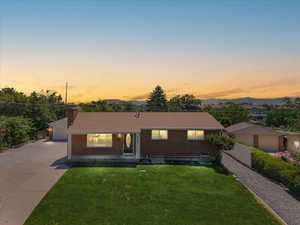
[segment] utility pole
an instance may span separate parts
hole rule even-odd
[[[68,100],[68,82],[66,82],[65,93],[65,104],[67,104]]]

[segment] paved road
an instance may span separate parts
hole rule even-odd
[[[273,209],[286,223],[290,225],[300,225],[300,201],[296,199],[286,192],[283,187],[270,181],[270,180],[243,165],[229,156],[230,155],[223,154],[223,158],[222,162],[225,167],[230,171],[236,175],[241,182],[251,190]]]
[[[66,143],[62,142],[49,142],[39,141],[34,143],[28,144],[22,147],[5,152],[0,154],[0,225],[22,225],[35,207],[47,192],[57,181],[64,173],[68,169],[61,163],[66,155]]]

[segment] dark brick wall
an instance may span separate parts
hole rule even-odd
[[[72,135],[72,155],[121,155],[123,152],[123,138],[118,138],[116,134],[113,134],[113,136],[112,147],[87,148],[87,137],[84,133],[83,135]]]
[[[141,156],[143,157],[147,155],[159,155],[182,156],[195,156],[201,153],[208,153],[212,155],[215,153],[215,148],[210,144],[206,141],[202,140],[197,141],[193,140],[187,140],[187,130],[168,130],[168,140],[151,140],[151,130],[142,130],[141,135]],[[204,135],[215,134],[219,134],[219,130],[207,130]]]

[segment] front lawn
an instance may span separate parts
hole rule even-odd
[[[154,166],[140,166],[136,168],[99,167],[81,168],[71,168],[48,193],[25,223],[25,225],[260,225],[264,224],[273,225],[279,224],[269,212],[263,208],[243,186],[231,176],[219,172],[213,168],[201,166],[191,166],[158,165]]]

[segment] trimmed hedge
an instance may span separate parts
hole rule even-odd
[[[298,194],[300,194],[300,168],[289,163],[279,158],[274,157],[258,149],[254,148],[252,148],[252,167],[260,173],[283,184],[287,187],[292,191]]]

